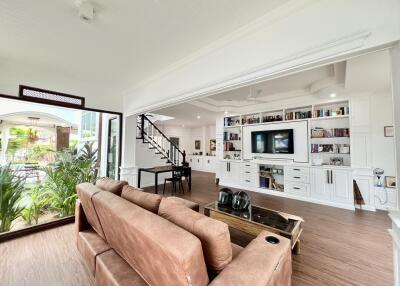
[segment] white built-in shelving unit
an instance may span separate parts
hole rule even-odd
[[[243,146],[242,141],[242,127],[247,126],[265,124],[269,124],[273,122],[289,122],[299,120],[308,120],[310,128],[309,136],[310,148],[310,156],[312,164],[330,164],[335,157],[337,162],[342,162],[342,165],[350,166],[350,154],[349,101],[334,101],[332,102],[288,108],[284,109],[229,116],[224,118],[224,146],[223,159],[241,160],[243,158],[242,153]],[[324,129],[328,135],[330,131],[337,135],[338,130],[347,130],[346,136],[328,136],[317,138],[311,136],[315,129]],[[320,147],[316,148],[317,144]]]

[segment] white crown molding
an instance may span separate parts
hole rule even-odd
[[[174,95],[170,95],[168,99],[151,105],[126,112],[129,115],[158,109],[162,107],[166,107],[178,104],[183,102],[213,95],[226,91],[261,82],[299,71],[303,68],[305,69],[316,65],[350,53],[361,49],[364,45],[365,41],[372,33],[364,30],[358,32],[349,34],[293,54],[264,64],[260,66],[232,76],[211,82],[205,86],[182,91]]]
[[[133,86],[125,88],[122,93],[125,97],[133,91],[139,88],[164,77],[174,71],[222,47],[238,39],[255,32],[263,28],[268,27],[298,11],[314,4],[316,4],[316,1],[310,0],[291,0],[281,6],[268,12],[262,16],[247,24],[234,31],[215,41],[184,58],[173,63],[154,75],[144,80]]]

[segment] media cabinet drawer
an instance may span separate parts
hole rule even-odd
[[[242,172],[249,172],[254,173],[252,172],[257,172],[257,164],[244,162],[244,163],[241,164],[241,168]]]
[[[310,169],[307,167],[290,166],[286,166],[284,167],[285,175],[287,174],[285,173],[302,174],[309,175],[310,173]]]
[[[258,181],[253,178],[247,177],[246,178],[242,178],[241,183],[246,186],[257,187],[258,185]]]
[[[293,194],[303,196],[310,196],[310,185],[308,184],[297,183],[285,182],[284,187],[284,192],[291,194]]]
[[[289,171],[284,174],[285,181],[293,182],[308,183],[310,182],[310,178],[309,174],[296,172],[290,171]]]

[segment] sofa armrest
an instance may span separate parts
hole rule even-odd
[[[77,237],[79,232],[90,228],[90,226],[88,222],[81,203],[79,199],[76,200],[75,211],[75,236]]]
[[[281,236],[265,231],[263,231],[229,264],[225,268],[212,282],[210,285],[215,286],[251,285],[254,286],[290,286],[292,270],[290,240]],[[269,236],[273,236],[279,239],[279,244],[271,244],[264,239]]]

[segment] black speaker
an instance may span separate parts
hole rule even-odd
[[[245,192],[244,191],[241,191],[234,193],[232,203],[232,208],[237,211],[246,211],[248,208],[250,204],[250,199],[249,195]]]
[[[228,188],[224,188],[220,190],[218,197],[218,206],[223,207],[231,207],[232,203],[233,192],[229,189]]]

